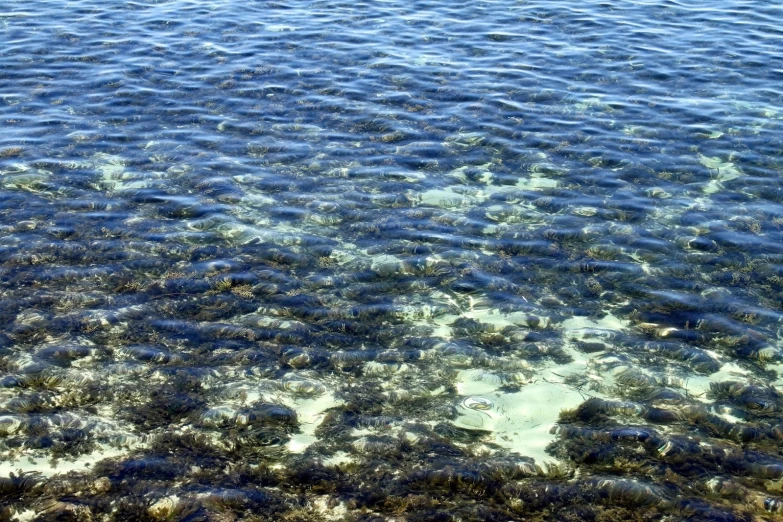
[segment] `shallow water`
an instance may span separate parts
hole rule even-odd
[[[781,306],[783,302],[783,30],[783,9],[770,2],[337,2],[6,0],[0,8],[0,510],[0,518],[156,520],[432,520],[611,519],[774,520],[783,509]]]

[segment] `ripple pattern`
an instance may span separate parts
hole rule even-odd
[[[357,2],[334,1],[6,0],[0,14],[0,520],[779,520],[783,511],[783,379],[783,54],[782,7],[766,2],[459,1]]]

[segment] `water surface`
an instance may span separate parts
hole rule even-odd
[[[770,2],[548,2],[120,1],[6,0],[0,11],[0,494],[4,519],[225,520],[642,520],[726,520],[775,519],[783,507],[781,306],[783,302],[783,30],[783,9]]]

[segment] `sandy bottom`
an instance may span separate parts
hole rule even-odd
[[[552,364],[542,369],[537,369],[534,377],[517,392],[509,394],[498,390],[503,384],[489,380],[474,380],[475,374],[470,370],[460,371],[457,380],[457,389],[462,399],[458,407],[460,414],[453,424],[461,428],[487,431],[492,433],[492,442],[510,451],[534,458],[538,464],[557,461],[544,450],[555,438],[550,431],[557,421],[561,410],[574,408],[590,397],[603,396],[595,392],[582,391],[564,383],[565,378],[574,374],[585,375],[589,372],[590,358],[572,348],[569,343],[565,343],[564,349],[574,360],[567,364]],[[576,316],[562,323],[563,339],[569,339],[580,329],[591,328],[612,330],[616,331],[628,327],[625,323],[610,314],[598,322]],[[482,322],[488,322],[489,317],[481,317]],[[477,403],[480,409],[470,408]],[[492,322],[500,322],[497,315]]]
[[[107,446],[100,446],[97,451],[82,455],[75,459],[60,459],[55,461],[47,460],[47,456],[31,451],[23,453],[18,459],[10,460],[3,460],[0,464],[0,476],[8,477],[12,472],[16,474],[20,472],[39,472],[44,478],[73,471],[88,471],[94,465],[104,459],[122,457],[128,454],[133,450],[138,449],[140,445],[130,447],[119,449]]]

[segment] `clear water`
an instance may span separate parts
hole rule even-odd
[[[781,306],[783,302],[783,30],[783,9],[774,2],[418,1],[345,2],[6,0],[0,7],[0,495],[1,518],[24,520],[446,520],[597,519],[740,520],[778,516],[783,507]]]

